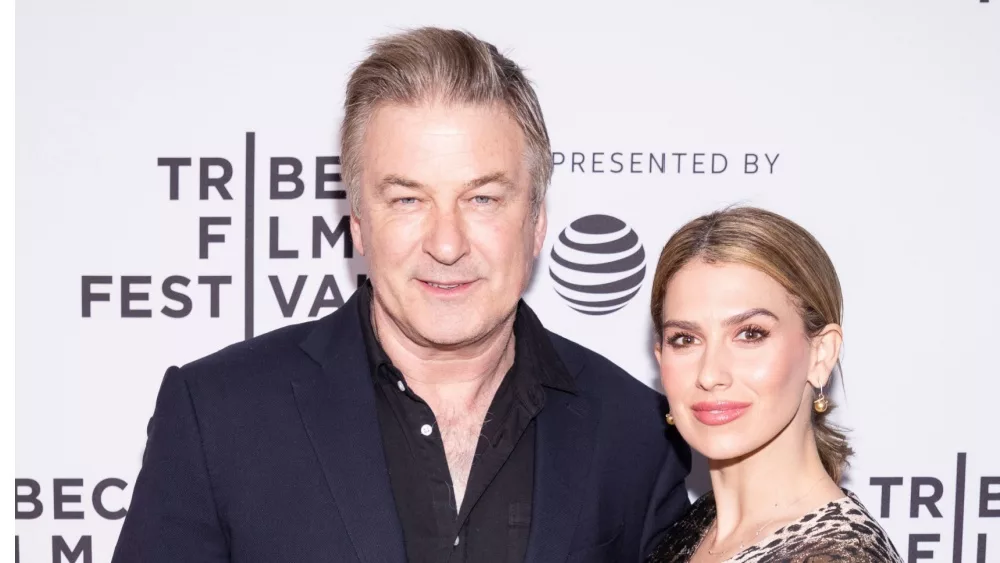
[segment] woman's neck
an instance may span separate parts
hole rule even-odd
[[[730,460],[710,460],[709,465],[717,514],[715,542],[724,544],[730,536],[744,535],[748,529],[758,530],[776,522],[783,522],[806,513],[821,505],[843,496],[839,487],[829,476],[823,466],[816,447],[815,437],[810,429],[798,435],[787,428],[779,436],[761,448],[741,458]]]

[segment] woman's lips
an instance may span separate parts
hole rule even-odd
[[[728,401],[716,401],[714,402],[699,402],[691,407],[694,415],[699,421],[706,425],[715,426],[726,424],[735,420],[744,414],[750,407],[752,403]]]

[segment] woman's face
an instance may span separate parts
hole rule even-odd
[[[662,382],[678,431],[691,446],[711,460],[731,460],[756,451],[785,431],[806,432],[810,423],[813,388],[825,385],[839,352],[839,327],[812,339],[807,336],[801,315],[790,294],[771,277],[752,267],[735,263],[713,264],[696,259],[680,269],[668,283],[663,308],[663,337],[655,350]]]

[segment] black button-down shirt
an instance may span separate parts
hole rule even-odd
[[[409,563],[440,562],[522,562],[526,550],[531,516],[535,451],[535,418],[545,404],[545,386],[574,392],[574,382],[556,354],[541,323],[523,301],[519,305],[514,324],[515,360],[498,389],[483,423],[462,506],[457,507],[442,439],[432,410],[419,396],[412,392],[377,340],[371,321],[372,290],[370,282],[360,289],[361,324],[376,390],[376,405],[393,493],[404,536]]]

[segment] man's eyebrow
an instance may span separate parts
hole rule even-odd
[[[514,189],[515,184],[505,172],[501,171],[498,171],[475,178],[467,182],[463,185],[463,190],[470,190],[490,184],[499,184],[509,190]],[[377,192],[381,192],[392,186],[396,186],[414,189],[425,189],[425,185],[417,181],[398,174],[388,174],[379,182],[376,188]]]
[[[500,184],[507,189],[513,189],[515,186],[514,182],[509,178],[505,172],[501,171],[497,171],[492,173],[481,176],[465,183],[465,189],[474,189],[486,185],[494,183]]]
[[[424,187],[423,184],[411,179],[395,174],[387,174],[379,183],[376,189],[380,192],[393,185],[409,188],[419,189]]]

